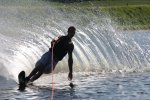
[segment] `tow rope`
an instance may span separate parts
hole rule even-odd
[[[54,61],[53,56],[54,58],[53,50],[55,42],[53,42],[52,45],[52,56],[51,61],[52,59],[51,63],[52,69],[51,67],[52,73],[52,82],[51,91],[51,95],[50,100],[53,100],[54,94],[54,85],[53,72],[54,65]]]

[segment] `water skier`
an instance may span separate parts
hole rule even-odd
[[[72,80],[73,76],[73,67],[72,69],[73,64],[73,60],[72,53],[74,48],[74,44],[72,42],[72,38],[75,34],[76,29],[74,28],[76,27],[70,26],[68,29],[68,34],[65,36],[61,36],[57,39],[59,40],[53,40],[51,43],[51,47],[47,53],[46,51],[45,55],[44,53],[40,60],[39,59],[35,65],[35,67],[29,75],[25,79],[26,83],[35,81],[36,80],[43,74],[48,74],[52,72],[52,48],[53,50],[53,69],[54,71],[55,67],[59,61],[61,61],[68,52],[68,63],[69,69],[68,80]]]

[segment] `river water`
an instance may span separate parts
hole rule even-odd
[[[150,82],[149,84],[150,79],[149,77],[150,73],[148,72],[140,73],[130,73],[122,74],[118,73],[112,74],[107,74],[103,75],[95,73],[84,73],[84,75],[80,73],[75,73],[77,74],[73,82],[74,86],[74,88],[70,88],[69,83],[67,80],[63,80],[59,79],[62,75],[66,76],[65,74],[57,75],[56,74],[58,80],[55,80],[54,89],[54,100],[149,100],[150,90]],[[34,86],[28,86],[24,92],[17,91],[18,87],[14,81],[10,80],[6,80],[6,79],[1,77],[0,88],[0,96],[1,100],[50,100],[51,94],[51,85],[50,80],[51,82],[51,77],[47,77],[46,80],[49,80],[49,82],[38,82],[38,81],[34,83]],[[39,79],[41,80],[45,80],[46,79],[44,77],[43,79]]]

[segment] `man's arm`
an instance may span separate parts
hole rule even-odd
[[[74,46],[73,47],[72,45],[71,50],[69,50],[68,55],[68,63],[69,69],[68,80],[72,80],[73,76],[72,72],[73,74],[73,67],[72,69],[73,65],[73,59],[72,54]]]

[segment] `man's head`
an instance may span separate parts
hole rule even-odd
[[[66,35],[70,38],[72,38],[75,34],[76,29],[75,28],[74,26],[70,26],[68,29],[68,35]]]

